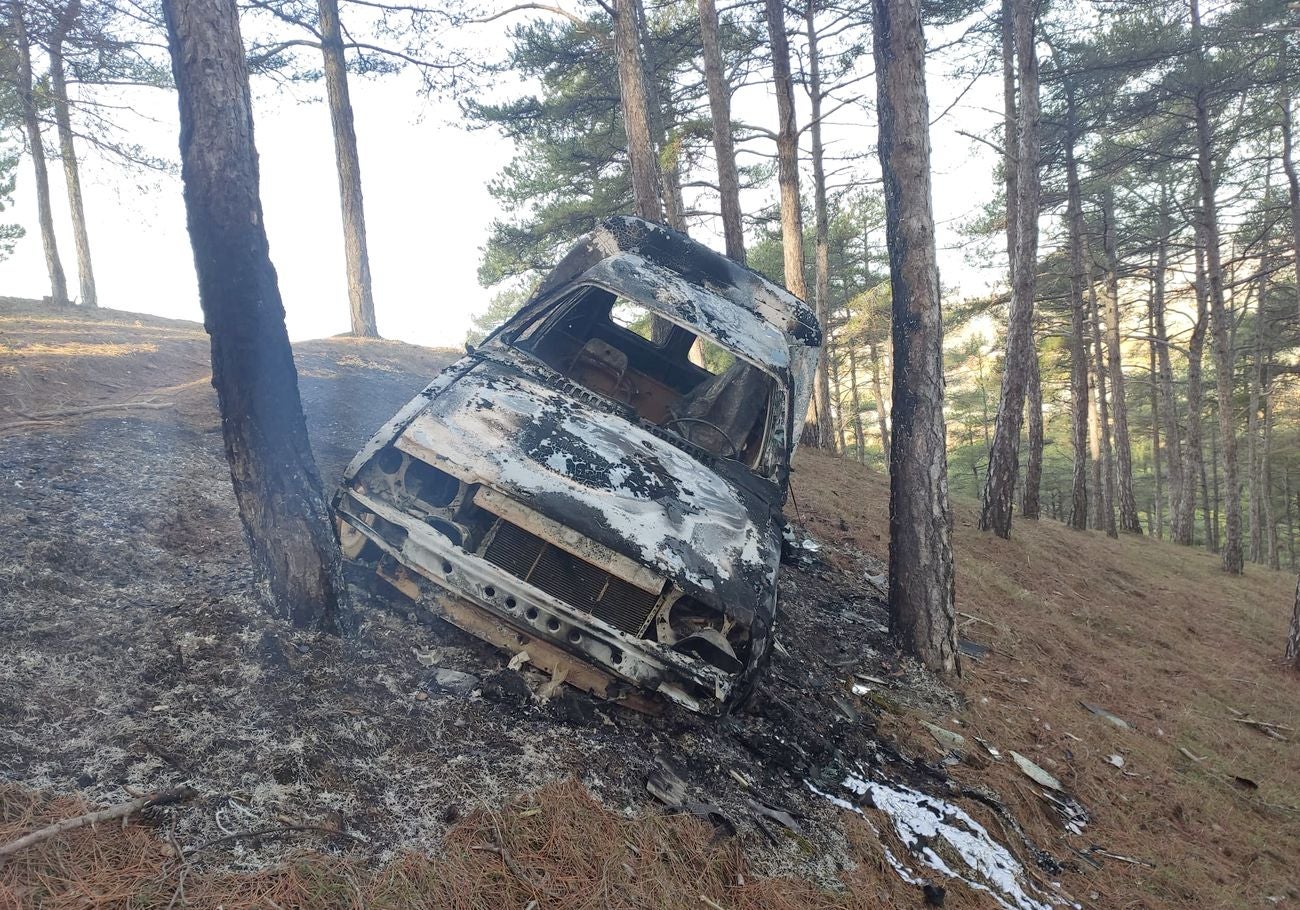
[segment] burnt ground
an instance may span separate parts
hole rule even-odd
[[[794,871],[831,886],[848,860],[836,807],[809,791],[808,780],[830,790],[859,762],[884,777],[950,793],[944,769],[903,757],[882,732],[894,714],[917,708],[930,715],[953,711],[957,697],[895,656],[887,641],[879,562],[843,540],[803,554],[782,572],[778,654],[751,705],[727,720],[709,720],[671,706],[652,718],[568,691],[546,701],[538,696],[546,677],[506,669],[507,655],[381,591],[356,588],[360,629],[344,640],[295,630],[262,610],[246,558],[206,372],[206,341],[195,325],[109,314],[54,314],[1,304],[0,485],[5,494],[0,530],[8,544],[0,555],[0,779],[109,805],[125,795],[190,781],[202,795],[174,813],[174,837],[185,846],[288,821],[342,828],[354,838],[332,843],[387,859],[406,849],[435,850],[449,825],[475,807],[493,805],[546,782],[576,778],[608,806],[630,814],[660,809],[645,784],[663,761],[682,776],[688,801],[713,807],[766,872]],[[333,339],[298,347],[303,402],[321,470],[329,489],[364,439],[455,355],[389,343]],[[288,855],[290,843],[240,838],[204,854],[230,868],[259,868]],[[754,810],[754,799],[794,815],[800,833],[789,837],[778,818]],[[439,669],[473,675],[458,692],[437,684]],[[77,407],[135,401],[148,407],[72,413]]]

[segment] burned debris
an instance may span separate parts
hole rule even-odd
[[[820,348],[820,329],[807,305],[754,273],[676,232],[633,218],[612,218],[580,242],[514,317],[439,377],[380,430],[352,461],[334,506],[344,555],[450,622],[571,684],[604,698],[652,711],[662,696],[701,713],[721,713],[746,697],[772,648],[782,521],[796,422],[806,409]]]

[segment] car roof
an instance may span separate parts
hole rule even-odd
[[[806,303],[754,271],[673,229],[632,216],[613,216],[602,221],[593,231],[580,239],[540,286],[534,299],[539,299],[564,286],[581,282],[588,272],[630,274],[648,263],[653,267],[645,273],[653,281],[671,272],[683,284],[695,287],[699,299],[706,295],[725,305],[712,307],[714,315],[724,312],[726,302],[746,311],[781,333],[787,346],[818,348],[822,342],[822,333],[814,312]]]

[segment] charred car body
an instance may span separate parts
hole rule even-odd
[[[578,243],[515,316],[440,376],[374,435],[349,466],[334,507],[345,558],[364,565],[448,621],[604,698],[646,706],[648,694],[661,694],[698,712],[721,713],[749,692],[771,646],[784,504],[797,421],[806,411],[822,337],[806,304],[760,276],[678,233],[634,218],[612,218]]]

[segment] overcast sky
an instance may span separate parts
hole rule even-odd
[[[473,315],[484,308],[491,293],[477,284],[476,270],[491,220],[499,214],[486,185],[512,157],[512,145],[491,131],[462,129],[454,103],[431,103],[420,96],[414,75],[354,80],[353,94],[379,330],[386,337],[427,345],[461,345]],[[263,206],[292,339],[299,340],[346,332],[349,328],[337,186],[328,112],[315,85],[282,89],[256,83],[255,132],[261,160]],[[201,319],[178,175],[128,174],[83,145],[86,208],[101,306],[197,320]],[[1000,99],[1000,85],[989,78],[934,126],[934,192],[943,282],[965,294],[982,293],[1004,265],[982,270],[958,249],[955,229],[992,196],[992,155],[954,130],[985,130]],[[20,161],[14,206],[1,217],[21,223],[29,230],[12,257],[0,264],[0,295],[37,297],[48,294],[29,160]],[[132,138],[157,154],[177,158],[176,101],[170,92],[134,89],[123,100],[147,115],[132,126]],[[874,143],[875,115],[857,107],[843,109],[827,132],[833,150]],[[76,267],[61,169],[53,162],[50,172],[60,250],[72,295],[76,293]],[[738,121],[775,124],[775,103],[766,86],[741,90],[734,114]],[[941,63],[931,62],[932,118],[944,111],[967,85],[945,77]],[[748,212],[775,198],[775,187],[745,196]],[[699,240],[722,247],[712,224],[692,229]]]

